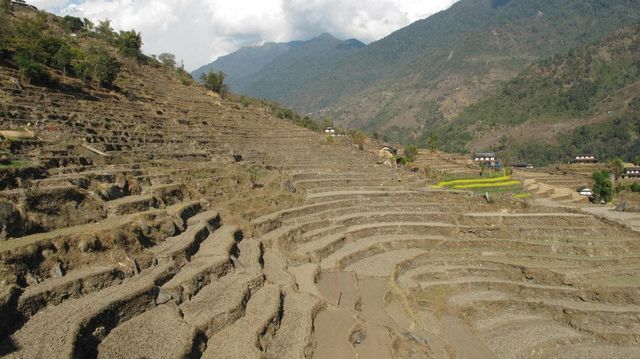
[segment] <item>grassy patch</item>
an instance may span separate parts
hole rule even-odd
[[[530,193],[519,193],[514,195],[514,198],[520,199],[524,199],[531,198],[533,195]]]
[[[498,176],[500,177],[486,178],[471,178],[457,179],[445,181],[440,182],[433,187],[438,188],[446,188],[444,187],[454,188],[458,186],[461,186],[477,184],[492,184],[496,183],[503,182],[510,180],[512,178],[509,176]]]
[[[511,180],[509,181],[496,182],[480,183],[472,183],[452,186],[453,189],[484,189],[499,188],[515,186],[519,186],[521,183],[521,181],[515,180]]]
[[[494,193],[513,192],[522,192],[521,181],[517,180],[513,180],[511,176],[497,176],[499,177],[487,178],[484,177],[480,178],[470,178],[458,179],[446,181],[442,181],[432,187],[435,188],[445,188],[461,190],[468,190]]]
[[[29,161],[21,160],[14,160],[7,164],[0,164],[0,169],[5,169],[24,168],[29,167],[33,165],[33,163]]]

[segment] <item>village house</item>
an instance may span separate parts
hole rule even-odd
[[[594,155],[589,154],[587,155],[579,155],[577,156],[573,159],[571,161],[572,164],[593,164],[598,162],[596,156]]]
[[[623,178],[640,178],[640,167],[628,167],[624,169],[624,173],[622,175]]]
[[[336,131],[335,129],[331,127],[327,127],[326,129],[325,127],[324,133],[328,135],[335,136]]]
[[[490,164],[498,162],[496,154],[492,152],[487,152],[485,153],[475,153],[474,158],[474,162],[480,164]]]

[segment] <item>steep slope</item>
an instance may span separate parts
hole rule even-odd
[[[0,135],[5,136],[0,191],[0,356],[11,358],[160,358],[324,359],[347,358],[639,358],[640,249],[637,243],[639,216],[590,207],[614,221],[605,221],[576,208],[548,207],[494,193],[489,201],[472,193],[429,188],[420,174],[381,165],[341,137],[329,142],[322,136],[273,117],[269,108],[256,101],[234,102],[207,91],[167,67],[129,61],[108,88],[80,83],[73,89],[54,82],[43,86],[21,80],[13,62],[4,58],[0,68]],[[456,170],[478,172],[462,160],[431,153],[424,160]],[[88,31],[85,35],[108,49],[113,49]],[[61,21],[48,15],[47,24]],[[13,43],[8,51],[22,50]]]
[[[208,65],[203,66],[192,73],[193,77],[197,79],[201,73],[211,70],[226,72],[232,90],[246,95],[259,97],[279,101],[283,101],[291,96],[291,92],[299,85],[318,81],[321,76],[332,71],[337,61],[366,46],[358,40],[352,39],[341,41],[329,34],[323,34],[315,38],[305,41],[297,41],[286,43],[268,43],[258,47],[243,48],[229,55],[223,57]]]
[[[640,150],[640,29],[638,25],[629,27],[590,45],[573,50],[565,55],[557,56],[535,63],[514,79],[504,84],[496,94],[487,97],[463,111],[457,120],[439,128],[443,143],[449,150],[460,149],[465,145],[471,150],[493,147],[507,157],[540,163],[566,160],[579,153],[593,153],[604,159],[621,156],[630,161]]]

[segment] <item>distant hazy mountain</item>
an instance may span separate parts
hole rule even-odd
[[[226,56],[221,57],[212,63],[201,67],[191,73],[196,80],[201,74],[210,70],[226,72],[228,83],[231,87],[232,91],[248,95],[282,101],[287,99],[292,91],[306,82],[315,80],[319,75],[331,72],[337,61],[365,46],[362,42],[352,39],[341,41],[329,34],[324,34],[307,41],[296,41],[285,43],[267,43],[261,46],[246,47]]]
[[[216,71],[223,71],[227,76],[227,81],[234,92],[243,92],[244,88],[244,84],[251,76],[260,71],[263,67],[271,62],[279,56],[290,50],[290,44],[286,43],[265,43],[264,45],[252,47],[244,47],[237,51],[228,55],[219,58],[212,63],[203,66],[192,72],[192,76],[196,79],[200,78],[201,74],[205,73],[211,70]]]

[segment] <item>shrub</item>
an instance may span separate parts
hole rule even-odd
[[[187,71],[182,68],[176,68],[176,73],[179,79],[183,85],[189,85],[193,83],[193,79],[191,75]]]
[[[29,81],[40,82],[45,82],[49,79],[47,71],[41,63],[32,60],[28,55],[23,52],[18,52],[12,57],[18,66],[20,75]]]
[[[632,192],[639,193],[640,191],[640,182],[633,182],[629,187],[629,188]]]
[[[334,137],[330,135],[329,135],[325,137],[325,143],[328,144],[333,144],[334,142]]]
[[[350,129],[350,135],[352,138],[355,145],[361,150],[363,150],[366,139],[366,135],[361,131],[356,129],[352,129],[351,131]]]
[[[200,78],[204,85],[209,89],[214,92],[219,93],[222,97],[226,96],[228,90],[228,86],[224,82],[226,75],[222,71],[216,72],[211,71],[202,74]]]
[[[414,162],[418,151],[416,145],[411,144],[413,145],[408,145],[404,150],[404,157],[409,163]]]

